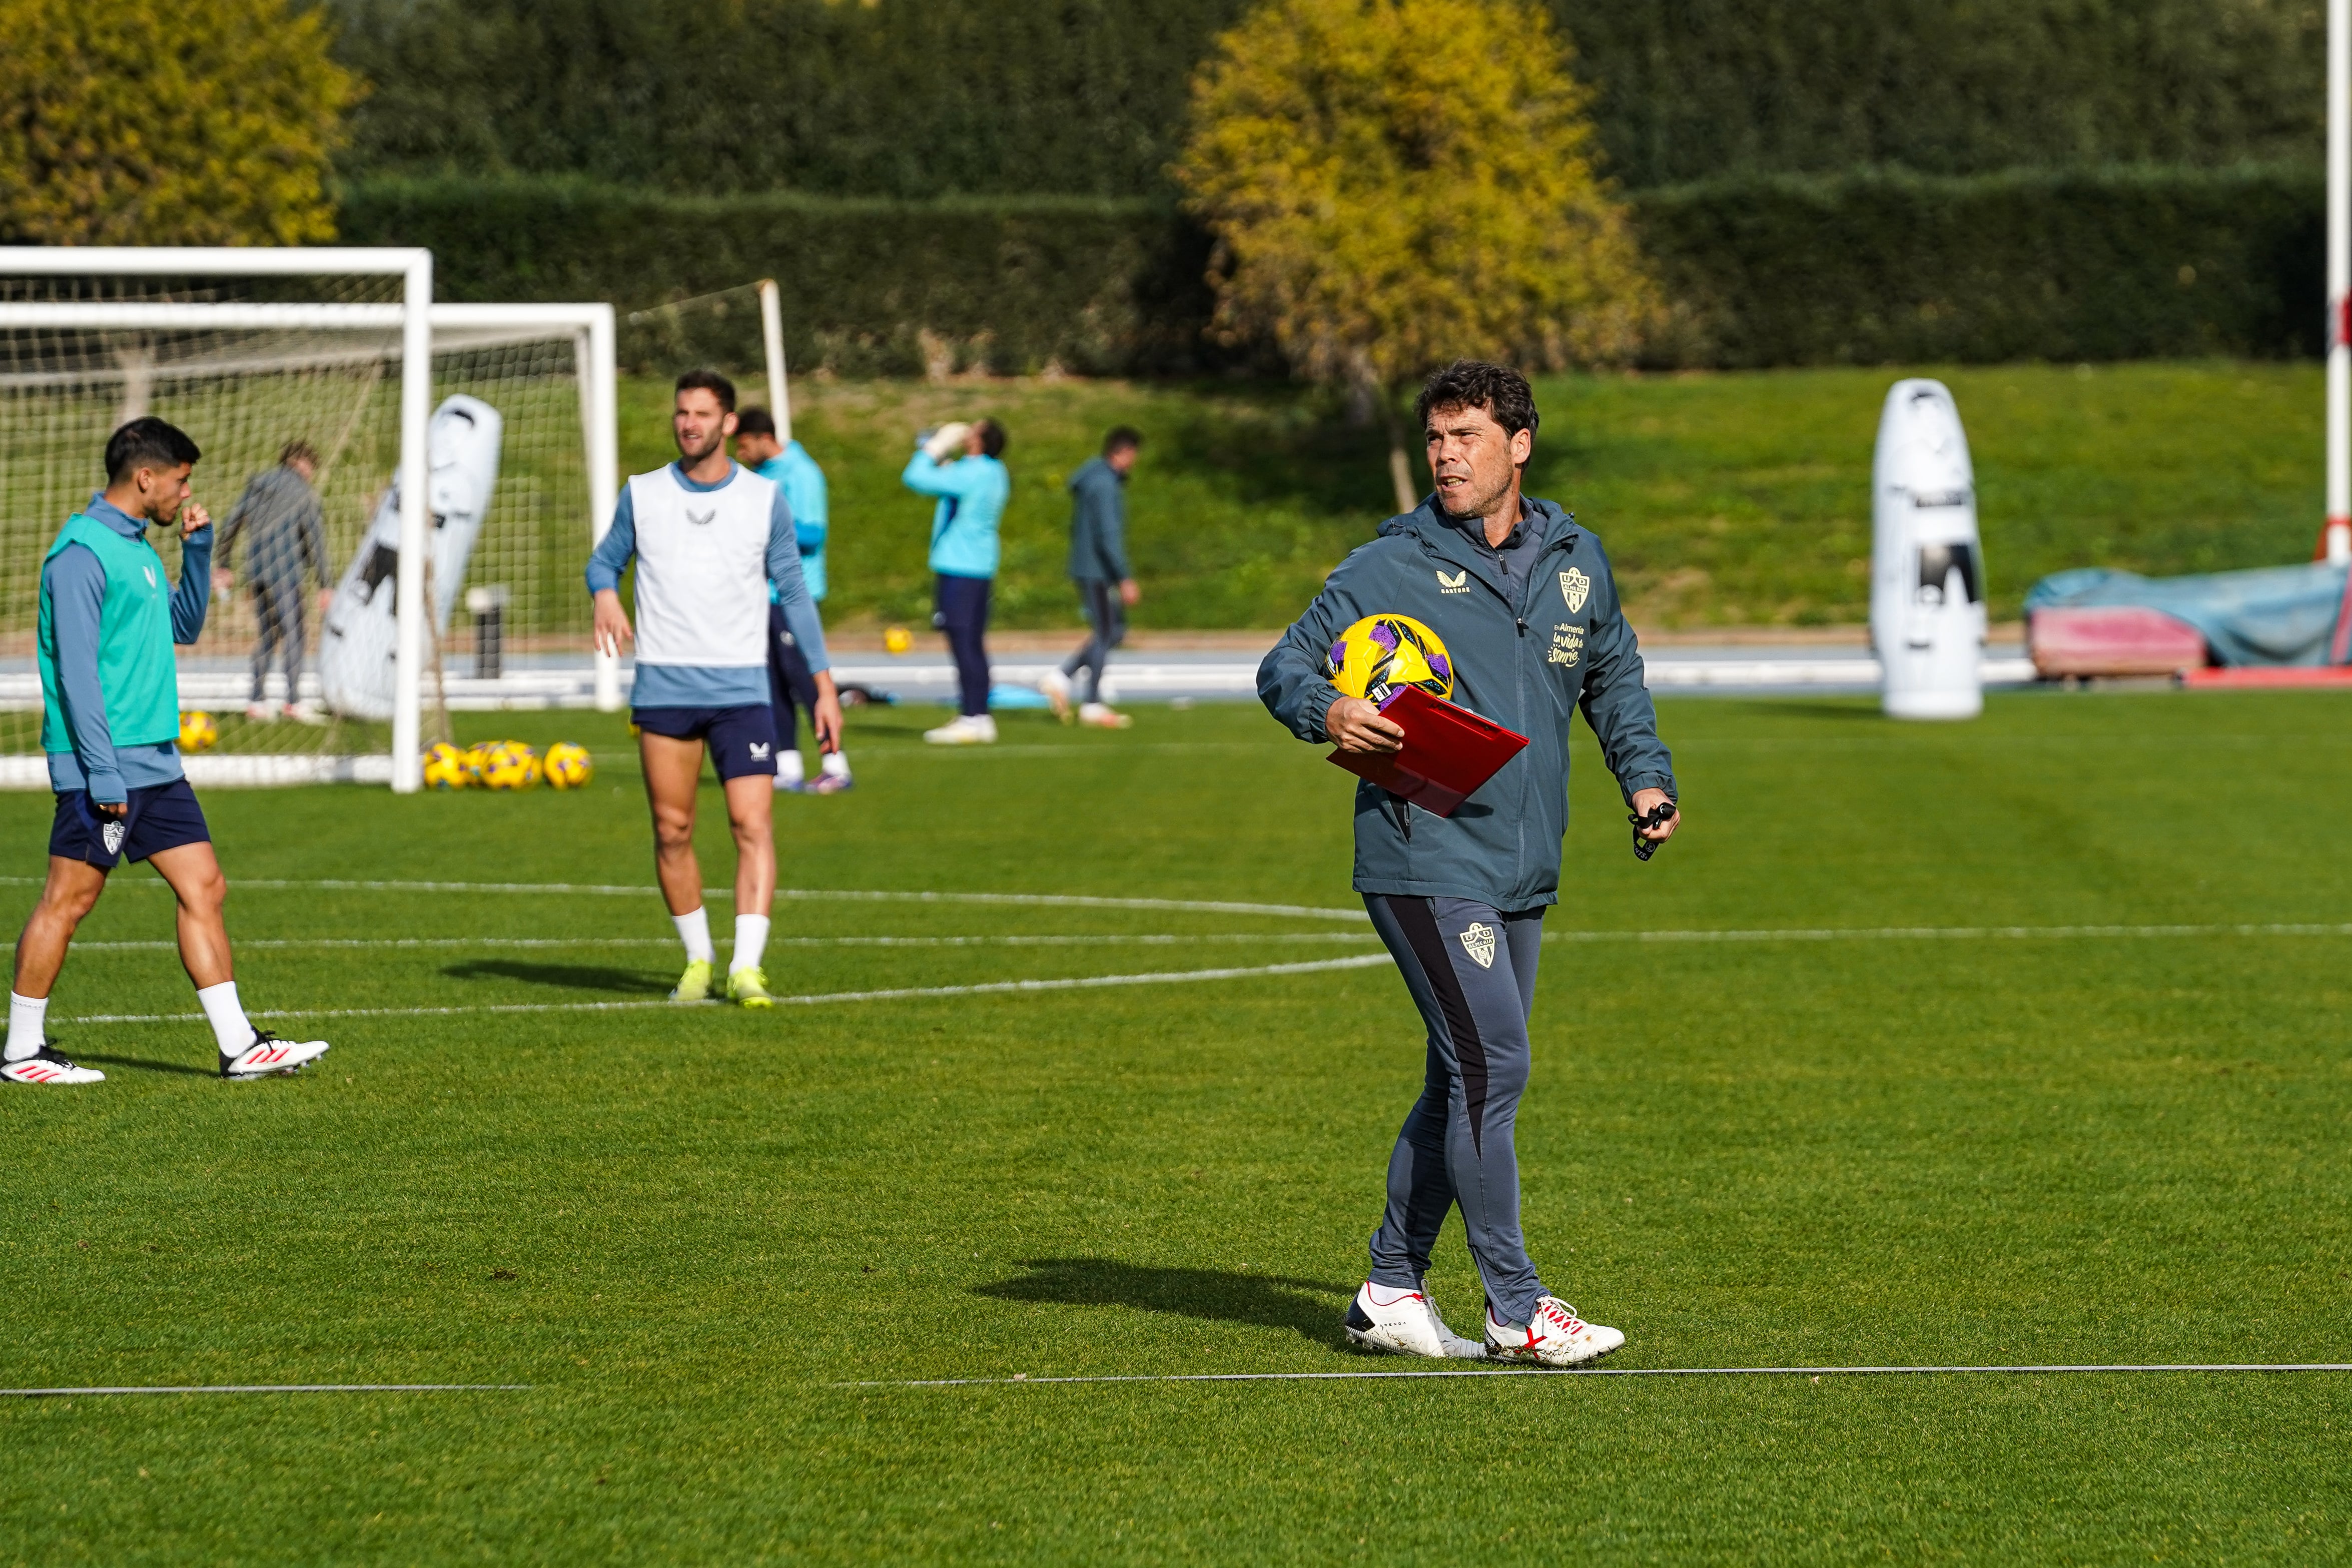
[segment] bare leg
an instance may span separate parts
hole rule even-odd
[[[41,896],[21,935],[16,950],[13,987],[18,994],[36,999],[47,997],[61,970],[71,938],[103,890],[107,873],[85,861],[53,856]]]
[[[198,991],[234,980],[232,954],[223,913],[228,886],[211,843],[200,841],[161,851],[151,857],[149,862],[173,889],[177,900],[176,925],[179,948],[184,969]]]
[[[655,835],[657,879],[671,914],[687,915],[703,905],[701,877],[693,844],[697,796],[705,752],[704,742],[640,732],[640,750]],[[772,887],[772,856],[769,883]]]
[[[772,777],[754,773],[727,781],[725,787],[730,820],[739,857],[735,887],[737,913],[767,916],[771,911],[777,878],[772,813],[774,790]]]

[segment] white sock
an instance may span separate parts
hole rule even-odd
[[[824,775],[835,777],[848,777],[850,772],[845,752],[837,752],[824,754],[821,763],[821,771]]]
[[[715,955],[709,931],[707,908],[699,907],[686,914],[672,916],[689,962],[713,962]]]
[[[48,998],[26,998],[11,991],[5,1048],[0,1048],[0,1056],[11,1062],[26,1059],[37,1054],[44,1043],[45,1019]]]
[[[219,1048],[223,1053],[234,1056],[250,1047],[257,1037],[240,1003],[236,984],[232,981],[197,990],[196,995],[215,1032]]]
[[[776,758],[776,774],[779,780],[788,784],[799,784],[804,780],[804,764],[803,757],[797,750],[789,748],[779,752]]]
[[[739,913],[736,917],[734,946],[730,967],[730,974],[746,969],[758,967],[761,964],[771,925],[771,917]]]

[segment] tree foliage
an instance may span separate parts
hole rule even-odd
[[[359,81],[330,58],[331,35],[321,12],[291,9],[286,0],[208,0],[163,5],[146,0],[0,0],[0,236],[20,242],[56,244],[295,244],[332,238],[335,226],[326,181],[347,110],[359,95]]]
[[[1456,356],[1504,360],[1548,368],[1628,358],[1658,306],[1623,208],[1596,172],[1588,92],[1570,73],[1570,50],[1540,9],[1517,0],[1272,0],[1227,34],[1194,81],[1192,130],[1176,176],[1217,239],[1218,330],[1233,339],[1272,338],[1307,376],[1379,395]]]

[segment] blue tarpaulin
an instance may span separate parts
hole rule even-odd
[[[2213,660],[2222,666],[2322,666],[2329,663],[2329,644],[2345,592],[2347,568],[2316,563],[2168,578],[2149,578],[2121,571],[2093,567],[2059,573],[2037,582],[2025,598],[2025,612],[2058,608],[2141,607],[2169,615],[2195,627],[2204,637]]]

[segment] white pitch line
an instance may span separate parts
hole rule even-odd
[[[2179,1373],[2352,1372],[2352,1363],[2089,1363],[2074,1364],[1631,1368],[1468,1366],[1422,1371],[1356,1371],[1175,1374],[1120,1374],[909,1380],[866,1380],[832,1384],[835,1388],[929,1388],[1088,1384],[1213,1383],[1549,1376],[1572,1378],[1650,1377],[1987,1374]]]
[[[1045,992],[1220,980],[1323,972],[1392,963],[1386,951],[1336,959],[1260,966],[875,990],[775,997],[778,1006],[811,1005],[886,1000]],[[248,1009],[248,1017],[318,1019],[673,1009],[679,1005],[662,999],[622,1002],[449,1005],[438,1006],[328,1009]],[[91,1015],[59,1021],[77,1024],[135,1024],[189,1021],[203,1017],[201,1013],[144,1015]]]
[[[131,1395],[456,1392],[530,1390],[532,1384],[318,1384],[314,1385],[266,1385],[105,1386],[33,1388],[0,1388],[0,1397],[57,1397]]]
[[[1051,946],[1318,943],[1378,941],[1373,932],[1332,931],[1328,932],[936,936],[770,937],[768,948]],[[524,938],[467,937],[444,938],[237,939],[236,951],[370,949],[465,950],[477,948],[545,949],[610,947],[677,947],[678,938],[673,935],[622,938]],[[74,952],[177,951],[175,940],[76,942]]]
[[[2245,923],[1940,927],[1811,928],[1728,930],[1578,931],[1545,932],[1544,941],[1566,942],[1753,942],[1928,940],[2054,940],[2109,938],[2175,938],[2210,936],[2352,936],[2352,922],[2332,923]]]
[[[1150,898],[986,892],[779,889],[774,893],[781,900],[1116,909],[1263,915],[1271,917],[1365,921],[1370,917],[1364,910],[1220,900],[1192,900]],[[231,886],[241,889],[457,892],[658,898],[659,889],[638,885],[357,879],[235,879]],[[0,877],[0,885],[40,886],[42,878]],[[701,890],[707,899],[732,899],[731,888],[707,888]],[[130,886],[163,888],[161,879],[131,880]]]

